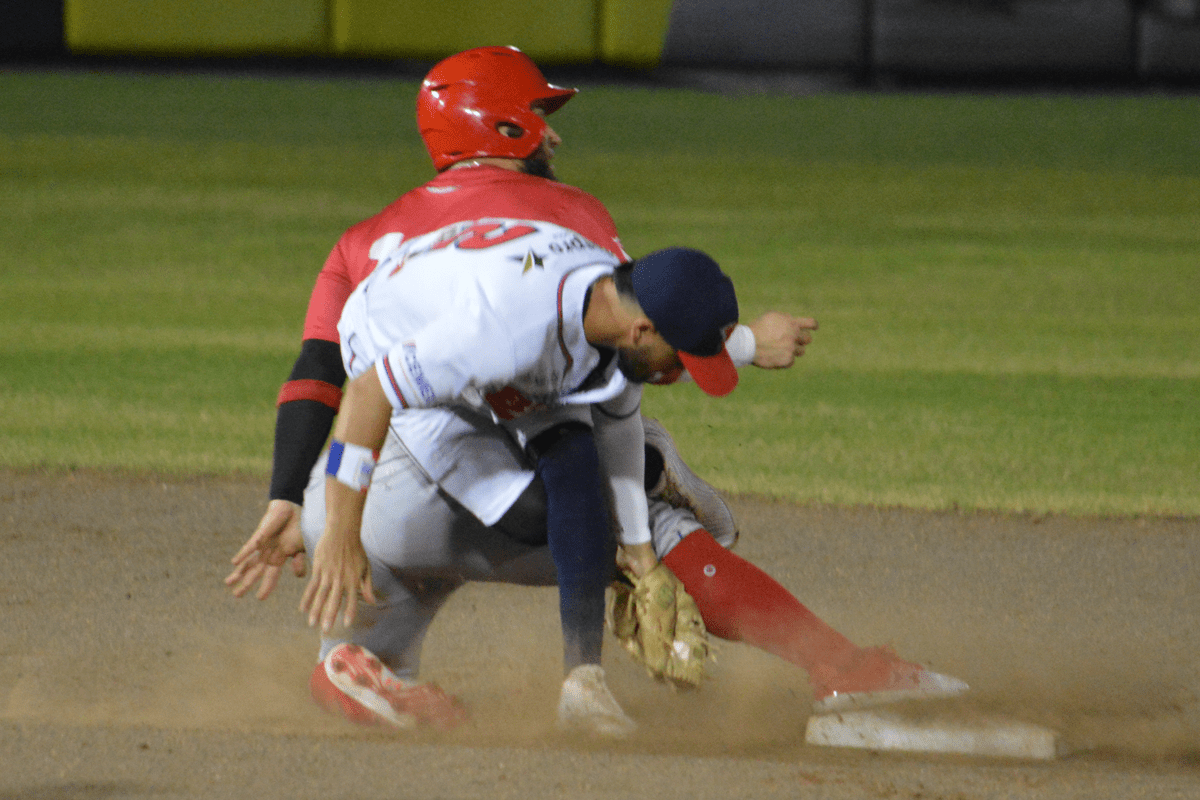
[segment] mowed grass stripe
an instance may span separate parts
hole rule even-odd
[[[748,372],[733,399],[713,402],[686,386],[647,391],[647,410],[666,420],[688,458],[721,488],[807,501],[1090,513],[1198,513],[1200,358],[1200,103],[1193,98],[864,94],[733,98],[688,91],[592,86],[557,115],[560,174],[607,202],[631,254],[680,242],[712,251],[737,281],[745,319],[774,307],[815,315],[823,325],[808,355],[788,373]],[[24,73],[0,71],[0,183],[9,213],[0,232],[0,397],[0,465],[265,473],[269,464],[274,398],[293,358],[311,282],[340,231],[432,174],[411,120],[412,81],[161,75]]]

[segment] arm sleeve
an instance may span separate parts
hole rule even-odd
[[[641,386],[632,384],[615,400],[592,406],[595,439],[602,471],[611,489],[615,523],[619,540],[623,545],[643,544],[651,541],[646,494],[644,487],[645,456],[644,449],[644,431],[640,413]]]
[[[272,473],[269,499],[282,499],[301,504],[310,473],[329,434],[337,409],[345,376],[337,343],[318,339],[305,340],[288,380],[281,388],[276,419]]]

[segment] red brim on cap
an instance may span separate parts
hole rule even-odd
[[[722,397],[732,392],[738,382],[738,373],[726,349],[723,347],[718,354],[708,357],[697,356],[680,351],[678,355],[684,366],[700,388],[707,394],[717,397]]]

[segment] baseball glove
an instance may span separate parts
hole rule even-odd
[[[682,584],[664,564],[660,563],[639,579],[627,570],[623,570],[626,581],[614,581],[607,617],[608,627],[634,659],[643,665],[651,676],[683,688],[696,688],[703,678],[711,650],[705,626],[695,602],[685,590]]]

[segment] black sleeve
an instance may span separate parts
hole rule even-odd
[[[313,466],[317,460],[333,425],[337,410],[320,401],[308,399],[295,399],[278,405],[275,432],[272,475],[269,498],[287,500],[300,504]],[[342,388],[346,378],[338,344],[324,340],[310,339],[303,342],[301,352],[294,365],[288,381],[317,380]]]
[[[305,339],[302,344],[301,352],[295,363],[289,376],[290,381],[307,379],[323,381],[342,388],[347,378],[343,367],[339,343],[322,339]]]

